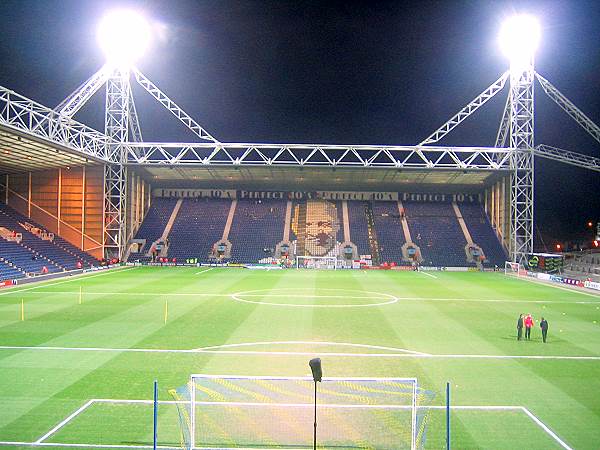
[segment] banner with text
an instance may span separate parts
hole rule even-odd
[[[157,188],[153,190],[153,197],[187,198],[237,199],[249,199],[253,200],[266,199],[293,200],[301,200],[316,199],[340,201],[346,200],[359,201],[391,201],[426,202],[438,202],[447,203],[451,202],[466,203],[475,203],[481,200],[477,194],[452,194],[397,192],[369,191],[261,191],[204,189],[187,189]]]

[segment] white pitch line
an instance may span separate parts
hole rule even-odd
[[[34,289],[45,288],[51,286],[62,284],[83,279],[87,280],[87,279],[96,277],[107,274],[117,272],[115,271],[122,272],[138,268],[136,267],[129,267],[125,268],[108,269],[100,273],[91,275],[86,273],[78,275],[72,275],[69,279],[47,284],[43,281],[37,282],[34,286],[20,289],[18,285],[13,289],[9,289],[4,292],[0,292],[0,296],[4,295],[13,294],[19,294],[22,292],[29,291]]]
[[[574,450],[568,445],[561,439],[547,426],[539,419],[525,407],[522,407],[522,411],[526,414],[539,426],[566,450]]]
[[[260,342],[237,343],[197,348],[198,351],[203,351],[227,348],[266,345],[304,345],[343,346],[374,349],[381,350],[387,350],[397,352],[413,354],[427,354],[421,352],[413,351],[401,348],[364,344],[358,344],[352,343],[317,341],[319,342],[309,341],[264,341]]]
[[[433,278],[437,279],[438,277],[425,271],[418,271],[418,273],[420,273],[424,275],[426,275]]]
[[[16,350],[20,349],[27,350],[58,351],[104,352],[120,352],[143,353],[200,353],[196,350],[190,349],[163,349],[141,348],[116,348],[94,347],[71,347],[37,346],[0,346],[0,350]]]
[[[83,411],[93,403],[93,400],[90,400],[87,402],[58,424],[37,440],[36,439],[35,444],[39,444],[57,431],[65,425],[71,420]]]
[[[356,296],[334,295],[300,295],[291,293],[289,294],[243,294],[242,297],[250,297],[269,298],[274,297],[291,298],[332,298],[355,299],[362,299],[385,300],[389,300],[393,296],[388,296],[387,294],[380,296],[376,297],[370,296]],[[231,295],[240,295],[238,292]]]
[[[167,296],[172,297],[183,296],[206,297],[220,296],[223,297],[229,297],[233,294],[213,293],[172,293],[164,292],[166,293],[156,292],[118,292],[102,291],[100,292],[84,291],[85,295],[107,295],[130,296]],[[37,294],[78,295],[80,291],[38,291],[30,294]]]
[[[438,354],[416,353],[357,353],[335,352],[320,352],[316,351],[310,352],[276,351],[246,351],[224,350],[184,349],[117,348],[87,347],[49,347],[27,346],[0,346],[0,350],[19,350],[52,351],[109,352],[136,353],[200,353],[230,355],[290,356],[299,356],[312,355],[346,357],[410,358],[449,359],[518,359],[596,361],[600,361],[600,356],[574,356],[552,355],[494,355],[472,354]]]
[[[215,269],[214,267],[212,268],[207,268],[209,269],[199,271],[194,274],[197,275],[205,273],[214,269]]]
[[[105,448],[112,449],[153,449],[153,445],[130,445],[124,444],[120,445],[116,444],[98,444],[76,443],[70,443],[30,442],[6,441],[0,441],[0,446],[19,446],[42,447],[74,448],[94,448],[101,449]],[[181,446],[174,447],[158,445],[157,448],[168,450],[181,450]],[[232,450],[256,450],[256,448],[252,449],[241,449],[237,448]]]
[[[574,450],[566,443],[536,416],[525,407],[521,406],[499,405],[450,405],[451,410],[499,411],[522,411],[547,434],[566,450]],[[148,449],[153,447],[149,445],[90,444],[86,443],[54,443],[42,442],[44,437],[34,442],[10,441],[0,441],[0,445],[46,447],[90,448],[129,449]],[[195,403],[200,405],[223,406],[244,406],[257,407],[264,406],[271,407],[275,406],[286,407],[303,407],[312,408],[313,404],[305,403],[268,403],[246,402],[207,402],[201,401]],[[411,409],[412,405],[361,405],[321,404],[320,407],[335,408],[405,409]],[[153,400],[128,399],[93,399],[86,402],[86,407],[93,403],[153,404]],[[444,405],[419,406],[418,408],[440,410],[447,409]],[[190,402],[165,401],[158,402],[164,404],[188,403]],[[66,423],[78,414],[78,410],[62,422]],[[158,448],[175,450],[179,447],[159,446]],[[49,432],[46,437],[53,433]],[[245,450],[237,448],[235,450]]]
[[[566,301],[538,300],[508,299],[488,299],[466,298],[438,298],[416,297],[396,297],[391,294],[384,294],[395,298],[399,301],[440,302],[507,303],[534,304],[561,305],[565,304],[572,305],[600,305],[600,301],[578,301],[574,300]],[[133,292],[117,292],[111,291],[93,292],[83,291],[87,295],[137,296],[186,297],[231,297],[240,293],[217,293],[195,292],[187,293]],[[48,294],[65,295],[79,295],[79,291],[41,291],[27,292],[28,295]],[[242,297],[251,297],[255,296],[265,298],[281,296],[277,294],[273,295],[243,294]],[[6,295],[10,293],[18,294],[25,291],[25,290],[10,292],[2,292],[0,295]],[[363,299],[382,299],[382,297],[355,297]],[[327,298],[335,297],[327,295],[323,296],[316,295],[311,297],[318,298],[322,297]],[[268,305],[274,305],[273,303],[259,302],[250,302],[253,303],[264,303]],[[294,305],[280,304],[283,306],[292,306]],[[366,306],[375,306],[375,304],[367,304]],[[321,305],[327,307],[331,307],[334,305]],[[345,298],[356,298],[354,297],[342,297]]]

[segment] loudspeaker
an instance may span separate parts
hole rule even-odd
[[[322,373],[321,362],[320,358],[315,358],[309,361],[309,365],[311,369],[314,381],[317,382],[321,382],[322,380]]]

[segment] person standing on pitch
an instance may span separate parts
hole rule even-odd
[[[519,342],[522,338],[523,324],[523,314],[520,314],[517,323],[517,339]]]
[[[534,324],[533,320],[530,314],[527,314],[524,321],[525,325],[525,339],[530,341],[531,337],[531,330]]]
[[[548,323],[543,316],[541,319],[540,325],[542,333],[543,342],[546,343],[548,327]]]

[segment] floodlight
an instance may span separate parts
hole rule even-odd
[[[504,22],[500,31],[499,40],[500,46],[503,52],[510,60],[512,66],[522,66],[530,63],[540,42],[541,33],[539,23],[535,17],[528,15],[517,15]]]
[[[135,11],[131,10],[115,10],[104,16],[99,26],[97,36],[100,46],[110,63],[121,66],[129,66],[142,56],[149,44],[151,36],[150,27],[146,19],[142,15]]]

